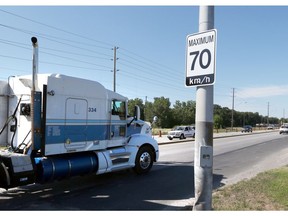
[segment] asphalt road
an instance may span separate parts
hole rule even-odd
[[[150,173],[146,175],[139,176],[135,174],[130,170],[96,176],[97,175],[76,178],[44,185],[33,185],[12,189],[5,191],[1,190],[0,195],[0,210],[7,210],[111,210],[186,210],[191,209],[192,202],[194,195],[194,169],[193,165],[194,155],[194,141],[165,145],[160,145],[160,160],[154,166]],[[213,186],[215,189],[221,186],[234,183],[245,178],[249,178],[262,171],[287,164],[288,154],[288,136],[273,133],[257,134],[247,136],[223,138],[214,140],[214,165]]]

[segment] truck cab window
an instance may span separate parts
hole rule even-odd
[[[112,115],[117,115],[119,116],[121,120],[125,120],[126,118],[126,105],[125,101],[121,101],[113,100],[112,103]]]

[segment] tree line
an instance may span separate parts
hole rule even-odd
[[[130,115],[133,115],[135,105],[139,105],[141,112],[141,119],[144,119],[145,121],[152,122],[154,116],[157,116],[158,118],[157,122],[155,123],[156,127],[163,128],[171,128],[177,125],[195,125],[196,109],[196,101],[190,100],[185,102],[177,100],[171,109],[171,103],[169,98],[161,97],[155,97],[153,102],[146,101],[145,104],[142,99],[137,98],[128,100],[128,111]],[[275,117],[262,116],[257,112],[241,112],[233,110],[233,126],[232,123],[232,109],[215,104],[214,107],[214,128],[219,129],[232,127],[241,127],[245,125],[258,126],[267,126],[267,124],[273,124],[278,125],[283,122],[287,122],[287,119],[279,119]]]

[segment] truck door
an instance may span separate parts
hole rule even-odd
[[[87,140],[86,131],[87,127],[88,109],[88,104],[87,100],[83,99],[71,98],[67,98],[66,102],[65,115],[65,137],[64,144],[66,149],[73,150],[85,148]]]
[[[113,142],[117,140],[119,140],[119,142],[122,142],[123,138],[127,137],[126,136],[126,132],[127,122],[126,117],[127,119],[126,106],[126,102],[124,101],[116,100],[112,100],[111,107],[111,117],[110,136],[110,140],[113,140]]]

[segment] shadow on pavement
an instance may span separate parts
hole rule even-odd
[[[96,175],[81,177],[76,177],[72,179],[43,185],[32,185],[6,191],[0,193],[0,209],[4,210],[35,210],[39,211],[44,210],[136,210],[191,210],[191,203],[183,202],[194,197],[194,168],[191,162],[183,163],[163,162],[161,163],[156,163],[151,171],[145,175],[137,175],[130,170],[96,176]],[[221,184],[223,176],[219,175],[213,175],[213,185],[214,189],[218,188]]]

